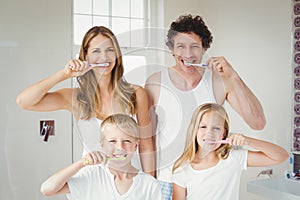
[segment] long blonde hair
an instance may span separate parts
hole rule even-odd
[[[194,112],[190,123],[188,128],[185,147],[183,152],[181,156],[177,159],[173,167],[172,173],[173,171],[173,174],[175,170],[184,164],[188,161],[190,162],[194,159],[197,152],[198,151],[197,134],[200,122],[202,118],[205,113],[213,111],[224,119],[224,128],[225,132],[223,138],[224,140],[227,136],[228,138],[229,128],[229,119],[227,114],[223,106],[213,103],[205,103],[198,107]],[[228,156],[231,148],[229,144],[222,144],[216,151],[217,156],[222,159],[226,159]]]
[[[111,30],[103,26],[95,26],[88,31],[85,35],[83,39],[79,55],[79,59],[85,61],[87,54],[90,42],[93,38],[100,34],[108,38],[112,41],[114,48],[116,52],[116,63],[111,73],[112,73],[110,82],[111,82],[114,93],[114,98],[118,100],[121,108],[125,113],[125,111],[132,115],[136,114],[136,96],[133,85],[129,84],[123,77],[124,69],[121,52],[118,42],[115,36]],[[101,101],[100,90],[97,79],[92,69],[83,75],[76,78],[79,85],[78,91],[75,96],[79,104],[80,119],[88,119],[94,115],[100,116],[101,110]]]

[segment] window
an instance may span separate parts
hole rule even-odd
[[[100,25],[105,26],[111,29],[117,37],[121,47],[131,48],[132,47],[144,47],[147,43],[147,32],[145,31],[145,27],[149,27],[150,23],[148,15],[148,0],[74,0],[74,10],[73,14],[74,32],[74,41],[75,45],[80,45],[83,37],[86,31],[93,26],[98,26]]]
[[[94,26],[105,26],[111,29],[116,36],[120,45],[123,57],[125,71],[124,75],[129,82],[140,85],[144,85],[147,76],[155,71],[154,63],[158,63],[157,59],[160,59],[164,56],[160,55],[163,51],[158,51],[156,46],[158,42],[157,29],[149,27],[156,27],[156,19],[164,19],[156,13],[163,7],[158,5],[159,1],[162,5],[162,1],[140,0],[73,0],[73,52],[73,56],[77,58],[83,37],[87,30]],[[162,40],[163,37],[158,36]],[[159,43],[164,44],[164,42],[160,42]]]

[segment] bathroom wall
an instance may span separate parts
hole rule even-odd
[[[52,173],[72,162],[72,117],[68,112],[62,111],[43,113],[24,111],[17,107],[15,101],[16,95],[29,85],[61,69],[72,54],[71,50],[72,20],[71,15],[72,1],[46,0],[41,1],[37,0],[24,1],[18,0],[2,0],[0,8],[0,35],[1,87],[2,91],[0,109],[2,114],[0,118],[0,200],[39,199],[65,199],[64,196],[45,198],[40,194],[39,189],[41,182]],[[291,56],[291,1],[269,0],[260,1],[230,0],[225,1],[213,0],[191,0],[187,1],[175,0],[158,0],[159,5],[163,4],[164,9],[159,11],[164,17],[164,21],[157,20],[160,27],[167,28],[170,22],[182,14],[192,13],[202,15],[213,34],[214,40],[209,55],[220,55],[225,56],[260,100],[264,108],[267,120],[267,124],[263,131],[253,131],[244,122],[230,107],[226,105],[230,114],[232,131],[244,133],[250,136],[268,140],[276,143],[290,150],[291,146],[292,79]],[[264,168],[253,168],[244,173],[241,183],[241,200],[263,199],[260,197],[246,192],[246,183],[251,180],[256,179],[256,175]],[[55,119],[55,136],[50,136],[49,141],[45,143],[39,133],[39,123],[41,119]],[[287,162],[273,168],[276,176],[281,176],[284,170],[289,167]],[[164,58],[166,61],[165,66],[173,65],[172,56],[166,53]],[[67,81],[57,87],[70,86],[71,82]]]
[[[15,101],[17,94],[31,84],[55,72],[64,67],[65,63],[71,58],[71,12],[72,5],[70,0],[63,1],[57,0],[31,0],[27,1],[17,0],[1,0],[0,13],[0,55],[1,79],[0,90],[2,91],[0,108],[1,112],[0,123],[0,200],[14,200],[29,199],[33,200],[52,199],[66,199],[65,196],[61,196],[50,198],[43,197],[39,190],[42,182],[51,174],[57,170],[71,163],[72,155],[72,143],[71,116],[68,112],[60,111],[49,113],[40,113],[21,110],[17,106]],[[40,120],[55,120],[55,136],[50,136],[48,142],[44,142],[39,130]],[[70,86],[70,82],[66,81],[60,86]]]
[[[292,68],[291,49],[292,5],[292,1],[268,0],[261,1],[259,0],[248,1],[244,0],[228,0],[224,1],[214,0],[191,0],[184,3],[179,0],[165,0],[164,12],[165,14],[165,27],[181,14],[197,14],[203,17],[213,34],[214,39],[209,54],[215,56],[225,56],[242,78],[260,100],[264,109],[267,121],[266,127],[261,131],[255,131],[250,129],[245,123],[227,104],[225,105],[230,115],[232,131],[244,133],[250,136],[271,141],[280,145],[290,151],[291,147],[292,121],[291,115],[292,111],[292,77],[293,73]],[[263,199],[246,191],[246,183],[251,180],[255,180],[258,172],[266,168],[250,168],[243,176],[241,182],[240,199],[244,200]],[[276,176],[282,176],[285,169],[289,169],[288,161],[273,168]],[[172,56],[166,56],[167,65],[173,64]]]

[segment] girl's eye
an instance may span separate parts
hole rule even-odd
[[[203,125],[201,126],[198,127],[202,129],[206,128],[207,127]]]

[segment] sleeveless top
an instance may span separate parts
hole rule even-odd
[[[214,97],[212,83],[212,73],[206,68],[201,80],[195,88],[187,91],[183,91],[176,88],[171,81],[168,72],[168,68],[161,71],[161,82],[160,93],[157,105],[156,106],[156,113],[158,117],[157,132],[156,131],[157,161],[157,179],[166,182],[172,182],[172,168],[174,163],[183,152],[185,144],[188,126],[192,117],[193,113],[198,106],[204,103],[215,103],[216,101]]]

